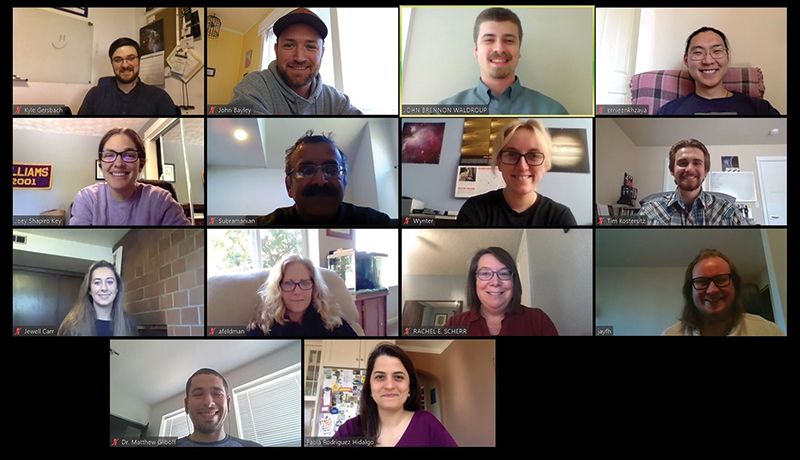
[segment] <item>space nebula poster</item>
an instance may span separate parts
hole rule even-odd
[[[408,122],[403,125],[402,142],[402,163],[438,164],[440,159],[444,133],[445,123],[422,123]]]

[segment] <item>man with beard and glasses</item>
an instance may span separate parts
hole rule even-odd
[[[477,87],[465,90],[438,103],[444,105],[475,105],[488,106],[490,114],[509,115],[567,115],[568,111],[563,105],[553,99],[538,92],[522,86],[519,79],[514,73],[519,62],[522,37],[522,28],[520,19],[514,12],[505,8],[488,8],[479,14],[474,25],[473,34],[475,45],[475,54],[480,67],[480,79]]]
[[[696,139],[686,139],[673,145],[669,153],[669,169],[678,187],[673,194],[650,201],[644,204],[638,214],[645,217],[647,225],[748,225],[744,217],[734,204],[702,190],[702,184],[710,169],[710,155],[705,145]]]
[[[228,385],[223,376],[213,369],[203,368],[195,372],[186,383],[185,411],[190,417],[194,431],[189,435],[177,440],[177,446],[184,447],[263,447],[256,442],[244,440],[226,434],[224,424],[231,406],[232,399]]]
[[[288,194],[295,202],[294,206],[278,209],[266,216],[258,217],[256,221],[258,226],[270,226],[324,224],[387,225],[391,222],[388,215],[368,207],[360,207],[343,201],[348,169],[346,156],[333,141],[329,135],[314,135],[313,131],[309,131],[286,151],[285,164],[286,179],[285,183]]]
[[[328,32],[327,26],[317,15],[305,8],[298,8],[288,13],[276,21],[273,27],[273,31],[277,39],[275,46],[276,59],[269,64],[267,69],[248,73],[234,88],[234,94],[228,105],[251,108],[254,115],[361,115],[361,111],[351,105],[348,97],[334,88],[323,84],[319,73],[319,69],[324,51],[324,41]]]
[[[145,84],[139,78],[140,53],[139,43],[129,38],[120,38],[112,43],[108,52],[115,78],[115,82],[107,82],[103,78],[99,84],[88,92],[79,110],[77,115],[125,115],[138,116],[175,115],[177,111],[175,104],[167,92],[162,89]]]

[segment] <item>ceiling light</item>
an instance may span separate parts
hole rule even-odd
[[[238,140],[242,141],[246,139],[247,137],[247,133],[243,130],[239,129],[234,132],[234,137]]]

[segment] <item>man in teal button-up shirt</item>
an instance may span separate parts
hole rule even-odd
[[[477,87],[463,91],[450,98],[443,100],[439,104],[454,105],[489,105],[489,114],[524,115],[535,115],[568,114],[567,110],[558,102],[536,91],[523,87],[514,73],[520,58],[520,46],[522,38],[522,27],[518,16],[510,10],[503,8],[490,8],[483,11],[476,19],[473,35],[476,44],[475,55],[481,68],[481,77]]]

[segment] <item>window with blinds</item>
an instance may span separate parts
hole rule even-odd
[[[299,363],[269,375],[233,389],[233,399],[238,430],[238,437],[256,442],[266,447],[299,447],[302,443],[302,387],[300,367]]]
[[[171,437],[173,436],[179,438],[187,436],[193,431],[192,423],[189,417],[183,408],[164,415],[161,422],[159,436],[164,437]]]

